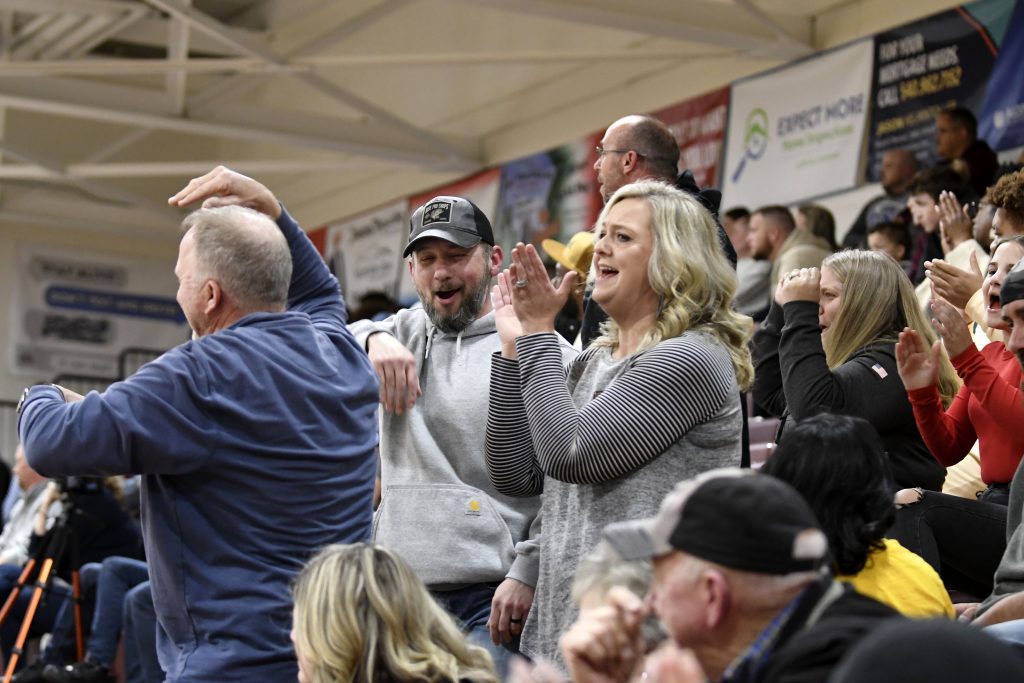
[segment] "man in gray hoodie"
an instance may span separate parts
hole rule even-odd
[[[495,242],[488,218],[471,201],[440,195],[413,212],[409,241],[404,251],[422,306],[404,310],[382,322],[357,321],[350,328],[365,347],[381,381],[381,464],[382,496],[374,524],[374,541],[397,552],[407,561],[444,607],[457,618],[476,643],[489,648],[501,672],[508,652],[516,650],[523,623],[532,605],[539,560],[539,497],[515,498],[499,494],[491,484],[484,460],[484,427],[487,418],[491,357],[500,347],[489,292],[491,279],[502,269],[503,251]]]

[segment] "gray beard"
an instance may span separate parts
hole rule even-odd
[[[446,315],[434,307],[430,297],[421,297],[423,308],[429,319],[435,327],[445,333],[456,334],[465,330],[477,317],[484,303],[490,287],[489,279],[484,279],[476,292],[467,292],[463,302],[455,313],[451,315]]]

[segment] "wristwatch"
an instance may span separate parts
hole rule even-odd
[[[45,385],[33,385],[24,389],[16,407],[16,415],[20,416],[24,404],[31,390],[35,386],[50,386],[56,389],[62,398],[66,403],[66,398],[63,391],[59,385],[52,383]]]

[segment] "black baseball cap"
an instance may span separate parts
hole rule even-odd
[[[724,567],[756,573],[777,575],[817,570],[828,555],[828,542],[809,506],[797,491],[783,481],[747,469],[724,468],[710,471],[680,483],[663,500],[658,515],[652,518],[616,523],[605,527],[604,538],[623,560],[635,560],[651,558],[677,550]]]
[[[416,242],[422,238],[435,237],[443,239],[465,248],[472,247],[482,241],[492,246],[495,242],[491,225],[485,214],[472,202],[464,198],[448,196],[439,196],[432,199],[416,210],[410,218],[410,230],[409,239],[403,253],[405,258],[414,250]]]
[[[1014,266],[1014,267],[1004,280],[1000,288],[1000,304],[1003,308],[1010,303],[1024,298],[1024,258]]]

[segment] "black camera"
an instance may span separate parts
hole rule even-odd
[[[61,493],[90,493],[98,491],[102,484],[102,479],[77,476],[69,476],[54,479]]]

